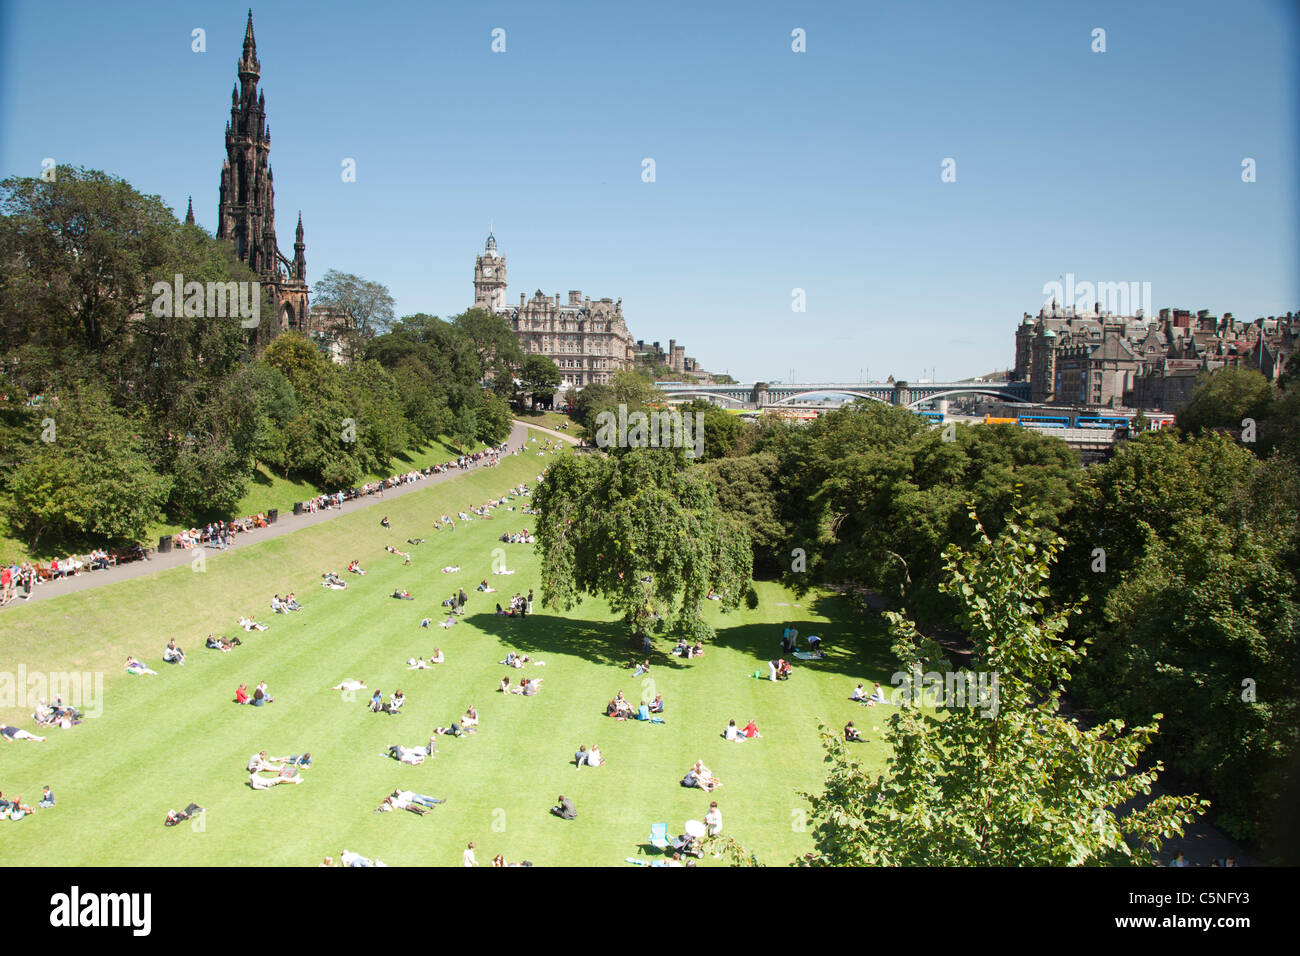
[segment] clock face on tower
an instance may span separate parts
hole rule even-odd
[[[493,277],[495,271],[493,267],[488,266],[483,269],[483,273],[484,277],[489,278]]]

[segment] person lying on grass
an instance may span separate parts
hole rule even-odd
[[[43,736],[38,736],[15,726],[8,725],[0,726],[0,738],[8,742],[19,740],[30,740],[38,742],[43,742],[47,739]]]
[[[126,672],[133,675],[157,675],[157,672],[149,668],[141,662],[129,655],[126,660],[125,667]]]
[[[404,600],[413,600],[413,598],[408,590],[398,588],[392,594],[392,598]]]
[[[427,814],[433,806],[445,802],[445,799],[440,799],[406,790],[396,790],[384,800],[375,812],[389,812],[400,809],[409,811],[422,816]]]
[[[297,767],[291,766],[285,766],[279,771],[278,775],[272,778],[262,777],[255,773],[250,774],[250,787],[255,790],[264,790],[283,783],[300,784],[305,779],[299,772]]]
[[[335,572],[330,571],[322,574],[322,587],[329,589],[346,589],[347,585]]]
[[[346,679],[337,684],[330,688],[330,689],[348,692],[354,692],[361,689],[365,689],[366,685],[363,681],[352,679]]]
[[[697,761],[683,780],[683,785],[690,787],[697,787],[708,792],[720,787],[721,783],[701,761]]]
[[[427,757],[434,755],[437,750],[431,737],[430,742],[427,746],[413,747],[406,747],[399,745],[392,745],[387,749],[386,754],[401,763],[411,765],[421,765]]]
[[[456,573],[460,571],[460,566],[445,566],[440,570],[444,573]]]
[[[441,735],[449,735],[454,737],[458,737],[475,734],[477,732],[475,727],[463,727],[458,723],[454,723],[448,727],[437,727],[434,734]]]
[[[237,624],[246,631],[264,631],[268,629],[267,625],[257,622],[250,618],[246,617],[241,617],[237,619]]]
[[[407,670],[426,669],[430,669],[435,662],[432,657],[427,661],[421,658],[407,658]]]
[[[231,651],[235,645],[242,645],[242,641],[237,638],[233,638],[228,641],[223,637],[219,637],[209,634],[205,642],[206,649],[216,649],[223,652]]]
[[[203,812],[203,808],[195,803],[191,802],[184,810],[178,811],[171,809],[167,812],[164,825],[170,827],[190,819],[198,813]]]

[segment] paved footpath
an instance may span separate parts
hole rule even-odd
[[[482,463],[474,463],[466,470],[455,469],[419,479],[415,482],[385,490],[383,494],[369,495],[343,502],[342,508],[322,509],[313,514],[280,514],[276,523],[263,528],[237,534],[228,549],[204,548],[206,555],[213,556],[259,543],[421,490],[485,467]],[[149,558],[40,584],[35,587],[30,598],[25,601],[20,597],[10,607],[17,607],[30,603],[119,582],[190,564],[198,549],[177,549],[161,555],[151,550]],[[526,447],[529,427],[545,432],[551,431],[515,420],[507,442],[511,451]],[[551,432],[559,437],[569,438],[560,432]]]

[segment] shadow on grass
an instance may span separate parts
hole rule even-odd
[[[754,668],[767,678],[767,661],[784,657],[792,664],[796,677],[801,667],[840,674],[858,681],[873,679],[884,683],[900,668],[891,650],[892,640],[883,621],[874,615],[864,615],[839,595],[829,594],[803,599],[803,608],[788,607],[789,619],[779,623],[746,624],[719,629],[712,645],[732,649],[754,659]],[[815,635],[822,637],[825,658],[806,662],[782,653],[781,640],[786,625],[798,630],[800,648],[806,648],[808,636]],[[826,618],[825,622],[808,619],[808,612]]]
[[[546,613],[538,613],[520,617],[499,616],[492,613],[480,613],[464,619],[483,631],[499,638],[506,647],[532,656],[536,654],[566,654],[596,663],[628,668],[628,677],[632,674],[631,665],[647,658],[639,649],[634,649],[626,625],[620,621],[598,622],[571,619]],[[675,641],[658,638],[649,657],[652,675],[655,667],[681,668],[690,666],[687,662],[666,653]]]

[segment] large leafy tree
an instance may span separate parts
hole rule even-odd
[[[387,330],[394,320],[394,300],[387,287],[380,283],[331,269],[315,282],[313,288],[313,306],[346,317],[346,326],[356,331],[365,341]]]
[[[1244,419],[1254,419],[1257,423],[1268,415],[1272,397],[1269,380],[1257,371],[1247,368],[1224,367],[1201,377],[1190,403],[1177,414],[1178,426],[1193,433],[1206,429],[1241,429]]]
[[[9,475],[10,521],[36,542],[43,534],[77,540],[90,536],[115,541],[139,541],[167,498],[171,479],[158,474],[151,466],[148,449],[131,422],[114,408],[102,390],[88,388],[48,403],[42,410],[42,440],[31,447],[31,455]]]
[[[621,456],[561,457],[551,466],[535,497],[539,554],[543,557],[541,592],[546,605],[567,611],[585,595],[602,597],[636,630],[669,629],[692,640],[707,640],[713,633],[701,610],[710,587],[720,594],[722,608],[734,609],[749,591],[752,563],[750,540],[744,528],[721,512],[701,469],[688,465],[679,453],[656,449],[638,449]]]
[[[1060,711],[1060,700],[1082,651],[1062,638],[1073,609],[1047,610],[1048,576],[1063,541],[1036,528],[1017,508],[995,539],[977,523],[973,549],[946,548],[944,590],[958,602],[960,622],[973,644],[977,668],[998,676],[997,697],[939,714],[927,711],[907,694],[889,720],[892,749],[883,775],[867,770],[838,736],[822,731],[830,768],[823,793],[810,795],[816,850],[801,862],[810,865],[937,865],[1038,866],[1151,864],[1164,838],[1181,832],[1207,805],[1195,797],[1163,795],[1142,803],[1162,769],[1159,764],[1143,768],[1143,754],[1159,730],[1155,720],[1127,730],[1118,718],[1086,729]],[[918,634],[915,625],[901,614],[890,614],[896,653],[905,671],[952,670],[941,650]]]
[[[506,399],[513,397],[515,374],[525,361],[517,336],[506,319],[484,309],[471,309],[452,319],[454,326],[469,344],[477,358],[482,372],[491,378],[494,389]]]
[[[520,378],[523,391],[528,394],[535,405],[549,404],[562,380],[561,373],[556,363],[546,356],[539,354],[531,354],[524,359],[520,372]]]

